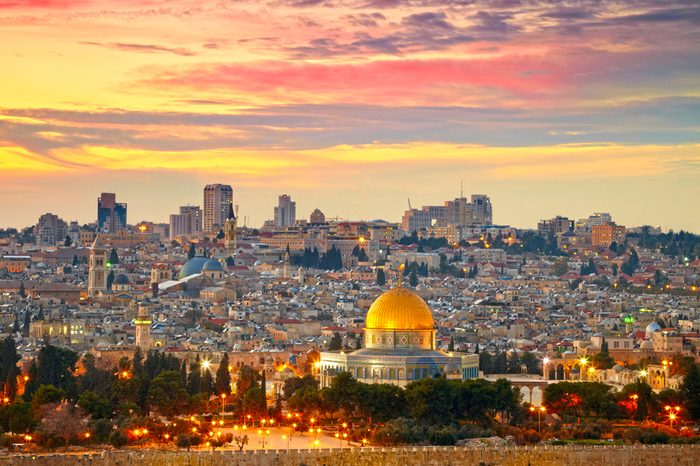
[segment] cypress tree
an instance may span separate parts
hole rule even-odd
[[[216,375],[215,387],[217,395],[224,393],[229,394],[231,390],[231,379],[229,369],[229,361],[228,354],[224,352],[221,362],[217,370]]]
[[[27,296],[25,286],[23,282],[21,282],[20,285],[19,290],[19,294],[22,299],[25,299]]]
[[[188,253],[188,260],[194,258],[196,254],[196,250],[194,244],[195,243],[190,243]]]
[[[31,319],[31,315],[29,310],[28,309],[25,311],[23,329],[22,327],[23,336],[28,337],[30,332]]]
[[[376,277],[376,283],[378,286],[382,286],[386,284],[386,277],[383,268],[377,268]]]
[[[110,255],[109,263],[112,265],[116,265],[119,264],[119,258],[117,252],[115,248],[112,248]]]

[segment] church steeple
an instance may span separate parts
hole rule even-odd
[[[225,257],[235,257],[237,246],[237,219],[234,211],[233,202],[229,203],[228,212],[224,228],[225,253]]]

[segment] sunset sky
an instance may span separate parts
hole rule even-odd
[[[458,197],[462,179],[465,192],[491,195],[495,223],[534,228],[538,220],[560,214],[580,219],[595,211],[610,211],[619,224],[630,226],[645,224],[700,232],[700,2],[696,0],[580,1],[495,0],[296,0],[222,1],[0,0],[0,227],[33,225],[41,213],[52,212],[67,220],[96,221],[96,199],[101,191],[116,192],[118,201],[128,203],[128,222],[163,221],[181,205],[202,203],[202,187],[208,183],[231,183],[240,212],[255,227],[271,216],[279,194],[288,193],[297,201],[297,217],[307,217],[316,206],[333,218],[400,220],[409,198],[414,207]]]

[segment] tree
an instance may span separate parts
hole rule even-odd
[[[71,394],[74,385],[73,372],[78,358],[77,354],[73,351],[51,345],[46,345],[40,350],[38,355],[37,376],[39,385],[43,385],[50,384]]]
[[[26,402],[16,402],[7,406],[4,411],[4,416],[2,416],[3,430],[7,432],[14,432],[16,433],[32,431],[37,425],[37,420],[31,404]]]
[[[450,338],[450,341],[448,345],[448,352],[453,352],[454,350],[454,338],[452,335]]]
[[[24,337],[28,337],[30,333],[31,323],[31,314],[28,308],[25,312],[24,317],[24,323],[22,329],[22,333]]]
[[[416,269],[412,270],[409,276],[409,285],[412,287],[416,287],[418,284],[418,280],[416,270],[414,270]]]
[[[119,258],[117,252],[115,248],[112,248],[111,252],[110,253],[110,258],[108,262],[113,266],[119,264]]]
[[[378,267],[376,273],[376,284],[379,286],[384,286],[386,283],[386,277],[383,268]]]
[[[214,382],[212,374],[209,369],[205,369],[202,376],[200,388],[199,392],[203,394],[208,398],[214,391]]]
[[[72,261],[72,266],[74,267],[78,266],[79,262],[79,260],[77,254],[74,254]]]
[[[229,394],[231,391],[231,378],[229,370],[229,360],[228,355],[225,351],[216,373],[215,390],[217,394]]]
[[[255,385],[258,380],[258,373],[251,367],[247,365],[242,365],[238,371],[237,384],[237,392],[243,394],[244,394],[251,388]]]
[[[202,376],[201,375],[201,365],[199,355],[197,355],[194,362],[190,366],[189,375],[187,385],[187,390],[190,395],[195,395],[200,393]]]
[[[552,269],[552,274],[556,276],[561,276],[567,273],[568,271],[568,266],[567,261],[563,258],[558,258],[554,263]]]
[[[188,254],[188,260],[194,258],[196,254],[196,249],[194,243],[190,243],[189,245]]]
[[[65,445],[68,446],[71,439],[78,438],[85,428],[86,423],[79,408],[75,408],[69,403],[65,401],[50,408],[44,415],[41,422],[40,430],[52,436],[61,438],[65,441]]]
[[[99,419],[110,418],[112,410],[109,401],[92,391],[88,390],[83,392],[80,396],[77,403],[86,413],[90,414],[93,419]]]
[[[243,451],[243,448],[248,444],[249,438],[247,434],[239,434],[234,436],[233,435],[233,440],[236,444],[239,449],[239,451]]]
[[[114,430],[109,437],[109,441],[112,446],[118,449],[124,446],[128,443],[128,438],[126,434],[121,430]]]
[[[693,364],[688,368],[683,381],[679,388],[679,390],[681,397],[685,402],[685,407],[690,417],[694,420],[700,420],[700,366],[697,364]]]
[[[297,391],[302,389],[305,387],[311,387],[318,390],[318,381],[311,375],[306,375],[303,377],[292,377],[285,380],[282,390],[285,399],[289,400]]]
[[[25,390],[23,396],[24,401],[30,401],[33,395],[39,387],[38,375],[38,371],[36,363],[32,362],[28,372],[29,379],[25,386]]]
[[[107,289],[111,290],[115,278],[115,274],[114,270],[110,270],[110,271],[107,277],[106,282]]]
[[[21,281],[20,286],[18,292],[21,298],[24,299],[28,296],[27,295],[24,283],[22,282]]]
[[[10,368],[15,367],[17,363],[21,358],[17,352],[15,342],[13,336],[9,336],[0,341],[0,383],[7,381]]]
[[[254,386],[244,393],[242,406],[245,414],[250,414],[254,417],[267,416],[267,403],[265,393],[263,389],[257,386]]]
[[[330,340],[330,342],[328,348],[329,351],[339,351],[342,347],[342,338],[339,332],[335,332]]]
[[[169,370],[160,373],[150,381],[148,392],[148,398],[150,405],[154,407],[163,415],[170,418],[185,411],[187,407],[189,399],[187,391],[183,385],[179,371]]]
[[[72,240],[70,236],[68,235],[67,235],[64,240],[64,246],[66,247],[70,247],[72,244]]]

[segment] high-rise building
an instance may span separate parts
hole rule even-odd
[[[591,245],[594,247],[609,247],[613,242],[622,243],[625,239],[626,227],[617,225],[613,222],[600,225],[595,225],[591,227]]]
[[[116,194],[112,193],[102,193],[98,199],[98,215],[97,222],[98,232],[107,233],[115,233],[127,227],[127,203],[116,203]]]
[[[476,224],[483,225],[493,225],[492,210],[492,206],[489,196],[482,194],[471,194],[471,205],[473,206],[475,214]]]
[[[321,224],[325,223],[326,219],[324,213],[319,209],[317,208],[311,213],[310,218],[310,224]]]
[[[53,246],[61,242],[65,241],[66,236],[68,236],[68,227],[66,223],[56,215],[50,213],[46,213],[40,217],[35,227],[34,233],[36,240],[36,244],[40,246]]]
[[[555,236],[566,232],[573,231],[573,221],[566,217],[558,216],[547,220],[543,220],[538,223],[538,234],[546,238],[551,235]]]
[[[492,225],[492,206],[488,195],[471,195],[471,201],[465,197],[460,197],[450,201],[446,201],[443,206],[424,206],[420,209],[412,209],[405,211],[402,220],[402,227],[404,231],[412,232],[431,227],[442,227],[450,225],[465,227],[480,225]]]
[[[294,225],[296,221],[296,204],[289,195],[284,194],[279,196],[278,202],[278,206],[274,208],[274,217],[275,225],[279,227],[290,226]]]
[[[202,226],[202,230],[206,232],[210,232],[216,227],[223,227],[225,223],[228,212],[229,206],[232,202],[233,189],[230,185],[218,184],[206,185],[204,189]]]
[[[107,269],[107,251],[98,233],[95,239],[90,250],[88,280],[88,292],[89,296],[94,297],[99,293],[107,290],[107,278],[108,274]]]
[[[170,215],[170,239],[172,240],[180,236],[192,235],[202,230],[202,210],[197,206],[181,206],[179,210],[180,214],[174,214]]]

